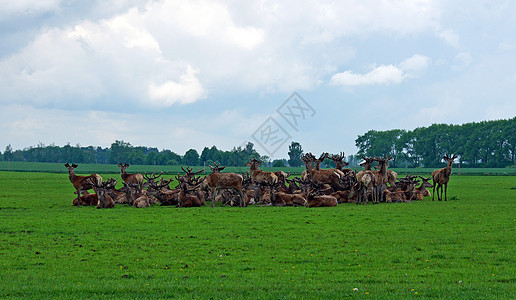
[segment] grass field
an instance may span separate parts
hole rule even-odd
[[[0,171],[38,172],[61,173],[66,173],[67,169],[64,167],[64,163],[21,162],[16,161],[10,162],[4,161],[0,161]],[[455,163],[453,170],[454,175],[516,175],[516,168],[461,168],[460,171]],[[180,166],[146,165],[136,165],[128,167],[127,173],[139,172],[144,173],[160,172],[162,171],[166,174],[172,174],[183,173]],[[105,173],[120,173],[120,168],[115,164],[80,164],[76,171],[77,174]],[[430,175],[435,168],[390,168],[402,175],[409,174],[417,174]],[[282,170],[294,174],[301,174],[305,169],[304,167],[286,168],[274,168],[262,168],[267,171],[273,171]],[[248,171],[249,167],[226,167],[223,172],[229,172],[244,173]],[[206,166],[204,174],[211,173],[210,167]],[[194,171],[205,167],[193,167]],[[360,170],[363,168],[357,168]]]
[[[384,298],[515,299],[515,255],[516,179],[512,176],[452,176],[449,186],[449,202],[431,201],[430,197],[421,202],[359,206],[352,204],[342,204],[334,208],[274,207],[221,207],[182,208],[156,206],[140,209],[120,205],[112,209],[98,210],[93,207],[71,207],[74,190],[65,173],[0,172],[0,297],[61,298],[203,298],[226,299],[252,298],[257,299],[338,299],[346,297],[363,298]],[[106,179],[112,176],[120,180],[119,174],[100,174]]]

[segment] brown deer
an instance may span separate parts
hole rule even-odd
[[[438,199],[440,201],[442,201],[443,186],[444,184],[444,193],[445,197],[444,200],[447,201],[447,187],[452,171],[452,167],[453,161],[458,157],[454,154],[451,158],[447,155],[442,157],[447,161],[447,165],[445,168],[433,171],[432,176],[434,186],[433,189],[432,201],[434,201],[435,191],[437,187]],[[438,194],[440,189],[440,195]]]
[[[119,168],[120,166],[121,173],[121,177],[124,182],[129,183],[137,184],[140,190],[143,188],[144,177],[140,173],[130,174],[126,173],[126,169],[130,166],[128,163],[122,164],[123,163],[118,163]]]
[[[395,172],[391,170],[386,170],[386,183],[389,183],[390,187],[392,187],[396,188],[396,181],[398,177],[398,174]],[[378,165],[374,167],[376,170],[380,170],[380,165]],[[391,165],[387,163],[386,166],[387,168]]]
[[[71,182],[76,190],[77,197],[79,197],[83,191],[86,192],[90,189],[94,189],[94,184],[102,184],[102,177],[97,174],[92,174],[88,176],[79,176],[74,173],[74,169],[78,167],[78,164],[73,164],[71,165],[67,163],[64,166],[68,169],[69,177],[70,182]],[[82,202],[78,201],[76,206],[80,207],[81,203]]]
[[[362,156],[364,160],[360,165],[360,166],[364,167],[364,170],[357,173],[356,177],[358,184],[356,188],[357,192],[357,204],[364,203],[365,205],[368,201],[368,194],[374,195],[373,189],[376,185],[376,177],[371,170],[371,165],[375,160],[374,158]]]
[[[72,203],[73,206],[85,206],[96,205],[98,202],[98,195],[95,193],[91,194],[81,195],[81,196],[74,199]],[[80,204],[79,202],[80,200]]]
[[[307,153],[301,158],[305,165],[306,170],[309,178],[317,184],[329,184],[332,188],[336,189],[343,188],[341,181],[341,177],[338,173],[331,169],[325,170],[315,170],[313,166],[312,167],[312,162],[315,157],[312,153]]]
[[[244,165],[249,166],[252,180],[254,181],[261,182],[266,181],[273,184],[277,182],[278,182],[278,178],[274,172],[267,172],[263,171],[258,168],[260,166],[262,162],[256,159],[252,159]]]
[[[236,191],[240,197],[241,201],[239,206],[246,206],[245,198],[242,189],[243,178],[240,174],[232,173],[219,173],[224,167],[221,168],[217,166],[215,167],[209,166],[212,170],[211,174],[205,177],[208,185],[211,191],[212,204],[212,208],[214,207],[216,200],[217,194],[220,189],[232,189]]]
[[[195,182],[191,186],[185,177],[178,177],[178,179],[180,190],[178,197],[178,207],[201,207],[203,204],[201,200],[197,196],[192,193],[205,179],[206,177],[202,179],[196,178],[198,179],[191,178],[191,182]]]
[[[416,200],[423,200],[424,197],[430,195],[430,192],[426,189],[434,186],[429,182],[431,178],[432,177],[425,178],[421,176],[418,176],[422,181],[420,186],[416,188],[415,187],[414,195]]]
[[[305,180],[305,192],[307,203],[307,207],[334,207],[338,205],[338,201],[334,196],[328,195],[319,195],[319,191],[322,186],[313,182],[311,179],[307,183]]]
[[[378,171],[372,171],[374,175],[375,173],[376,178],[376,182],[375,193],[376,203],[377,203],[384,198],[384,191],[387,186],[386,184],[387,182],[387,169],[388,161],[392,159],[392,157],[391,156],[387,157],[384,156],[384,158],[381,158],[375,157],[375,161],[379,162],[378,163]]]
[[[100,185],[99,184],[95,185],[98,196],[97,209],[102,208],[111,208],[115,207],[115,205],[114,201],[110,195],[109,194],[109,190],[114,189],[114,186],[115,188],[117,181],[113,178],[111,178],[107,181],[102,181]]]
[[[320,170],[320,166],[324,159],[328,157],[330,155],[327,153],[322,153],[320,157],[318,158],[317,158],[310,152],[308,153],[305,154],[305,155],[310,158],[311,162],[313,162],[314,163],[313,168],[314,170],[318,171]],[[308,180],[308,171],[306,168],[301,174],[301,179],[304,181]]]

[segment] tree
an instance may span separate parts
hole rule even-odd
[[[13,150],[11,144],[9,144],[8,146],[7,144],[4,154],[4,160],[9,161],[11,161],[13,156]]]
[[[183,157],[183,164],[190,166],[195,166],[199,165],[199,156],[198,152],[194,149],[189,149],[185,154]]]
[[[290,146],[289,147],[289,153],[288,151],[289,158],[288,162],[291,167],[298,167],[303,165],[301,158],[303,154],[303,150],[300,144],[300,143],[292,141]]]
[[[131,144],[127,142],[121,141],[116,140],[111,146],[111,150],[110,161],[112,164],[116,164],[122,162],[127,162],[132,148]]]
[[[286,160],[284,159],[277,159],[273,161],[272,166],[273,167],[286,167]]]

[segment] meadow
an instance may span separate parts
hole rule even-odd
[[[64,167],[64,163],[27,162],[15,161],[10,162],[4,161],[0,161],[0,171],[34,172],[57,173],[67,173],[67,169]],[[516,175],[516,167],[498,168],[458,168],[457,164],[454,164],[453,171],[455,175],[494,175],[499,176]],[[131,165],[126,172],[133,173],[137,172],[144,173],[162,172],[169,175],[174,174],[183,173],[180,165]],[[85,174],[98,173],[102,174],[111,173],[116,174],[120,172],[120,168],[115,164],[80,164],[76,171],[77,174]],[[435,168],[424,168],[418,167],[416,168],[388,168],[402,175],[413,174],[429,176]],[[260,169],[267,171],[276,171],[281,170],[296,175],[302,174],[306,167],[264,167]],[[229,172],[244,173],[249,171],[249,167],[235,167],[229,166],[224,169],[224,172]],[[191,167],[196,171],[200,169],[204,169],[203,174],[211,174],[210,166],[195,166]],[[358,167],[353,169],[361,170],[364,168]]]
[[[280,299],[400,298],[515,299],[515,224],[516,176],[451,176],[447,202],[432,201],[428,196],[424,201],[373,205],[342,204],[333,208],[279,207],[218,207],[184,208],[153,206],[141,209],[120,205],[112,209],[78,208],[71,205],[74,190],[65,173],[28,172],[0,172],[0,298],[149,298]],[[108,174],[97,170],[105,179],[112,177],[121,180],[117,169]],[[80,166],[77,171],[81,174],[87,169]]]

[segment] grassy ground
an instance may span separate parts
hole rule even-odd
[[[154,206],[143,210],[119,205],[115,209],[98,210],[92,207],[72,208],[73,189],[66,174],[0,172],[0,297],[65,298],[154,298],[158,297],[234,299],[243,298],[274,299],[280,298],[339,299],[345,297],[406,298],[423,297],[427,298],[508,299],[515,298],[515,215],[516,183],[513,176],[452,176],[449,187],[449,202],[432,201],[428,198],[420,202],[359,206],[352,204],[342,204],[335,208],[271,207],[230,208],[226,207],[179,208]],[[111,175],[101,174],[106,179]]]
[[[67,169],[64,167],[64,163],[21,162],[17,161],[10,162],[4,161],[0,161],[0,171],[38,172],[61,173],[67,173]],[[510,168],[461,168],[460,171],[455,163],[453,170],[454,175],[516,175],[516,169],[512,167]],[[127,171],[129,173],[141,172],[142,173],[164,172],[166,174],[172,174],[183,173],[181,166],[141,165],[135,165],[129,167]],[[76,171],[77,174],[105,173],[120,173],[120,168],[115,164],[80,164]],[[423,174],[430,175],[435,168],[390,168],[401,175],[410,174]],[[282,170],[294,174],[301,174],[305,169],[304,167],[286,168],[274,168],[262,168],[267,171],[273,171]],[[249,167],[226,167],[223,172],[229,172],[244,173],[249,171]],[[201,174],[208,174],[212,172],[207,165],[206,167],[193,167],[194,171],[205,168],[205,172]],[[358,170],[363,169],[359,166]]]

